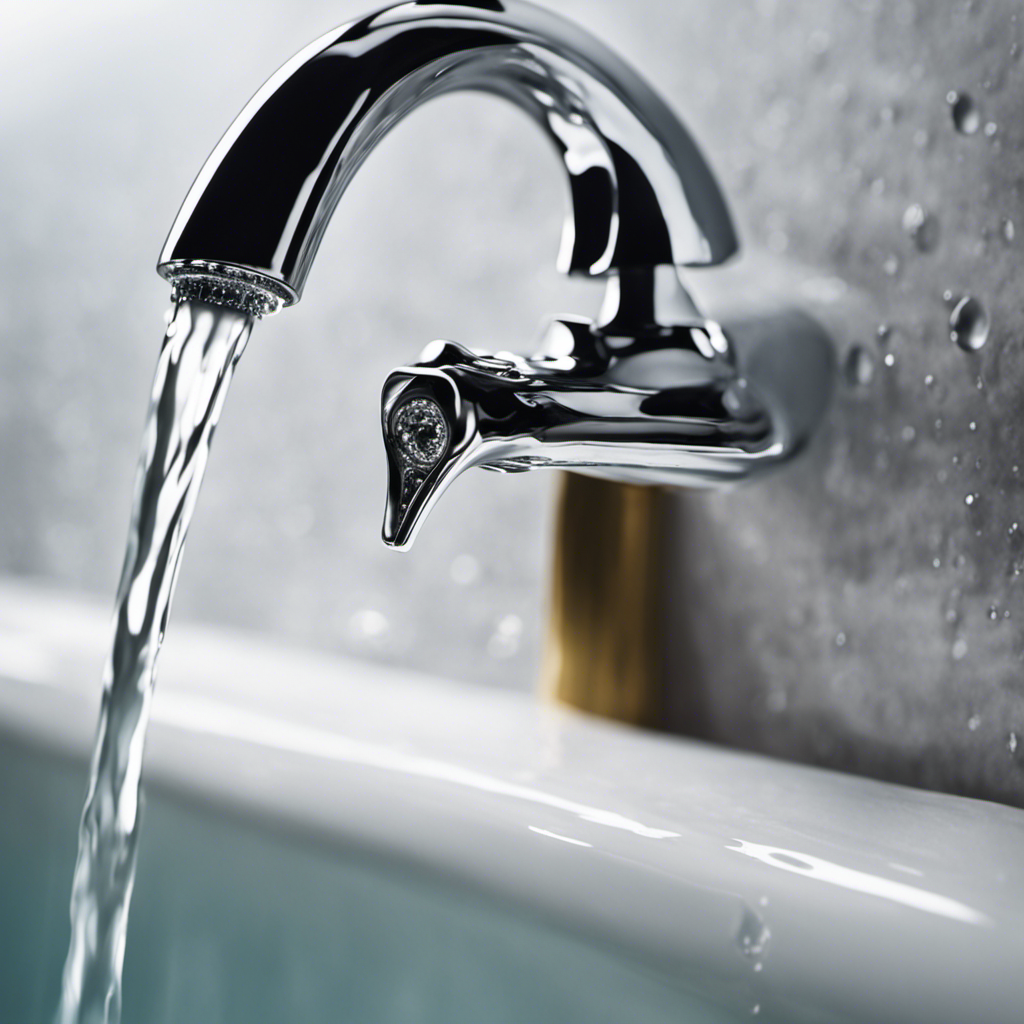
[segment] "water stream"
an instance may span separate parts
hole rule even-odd
[[[102,702],[87,797],[81,822],[71,901],[71,937],[56,1024],[117,1024],[121,1015],[121,980],[129,905],[133,886],[140,819],[140,784],[144,742],[160,647],[162,643],[180,565],[181,552],[207,464],[210,445],[236,363],[248,341],[253,319],[243,313],[203,303],[182,301],[176,305],[166,331],[156,371],[137,473],[125,562],[117,594],[112,649],[104,672]]]

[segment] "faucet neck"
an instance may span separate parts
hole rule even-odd
[[[448,3],[406,2],[350,23],[317,40],[287,63],[259,90],[218,143],[185,200],[161,254],[158,270],[171,281],[201,274],[232,276],[275,296],[277,306],[297,302],[330,217],[349,182],[373,147],[399,120],[428,99],[457,90],[480,90],[503,96],[526,111],[556,146],[570,183],[571,210],[564,231],[559,265],[566,272],[600,275],[663,265],[707,265],[722,262],[736,250],[736,240],[726,205],[711,172],[686,129],[646,82],[604,45],[571,23],[521,0],[465,1]]]
[[[694,350],[708,360],[730,362],[732,358],[728,339],[719,326],[705,317],[682,282],[675,267],[662,265],[657,267],[629,268],[609,275],[603,303],[593,330],[611,351],[632,347],[637,341],[647,346],[660,340],[677,347]]]

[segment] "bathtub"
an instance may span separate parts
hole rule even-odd
[[[908,789],[633,730],[553,708],[529,698],[176,623],[164,652],[146,757],[146,807],[125,966],[125,1024],[353,1022],[513,1022],[527,1024],[772,1021],[799,1022],[1009,1024],[1024,1013],[1024,813],[1004,806]],[[8,580],[0,590],[0,1019],[13,1024],[46,1021],[54,1010],[68,934],[67,902],[110,617],[106,605]]]

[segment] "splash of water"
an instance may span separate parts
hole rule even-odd
[[[203,302],[178,302],[165,335],[156,371],[137,473],[126,556],[116,600],[112,651],[104,672],[103,695],[88,792],[81,822],[71,901],[71,937],[56,1024],[116,1024],[120,1020],[122,967],[139,832],[140,784],[144,742],[157,664],[177,579],[182,548],[208,460],[210,445],[234,369],[249,337],[253,319],[242,313]]]

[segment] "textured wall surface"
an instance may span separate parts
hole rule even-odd
[[[925,785],[1024,803],[1024,455],[1021,443],[1022,333],[1017,226],[1022,220],[1021,28],[1014,4],[895,3],[779,5],[730,23],[732,47],[753,54],[756,36],[772,41],[738,78],[724,78],[708,104],[705,144],[718,159],[754,254],[715,283],[723,309],[745,292],[770,290],[802,299],[830,329],[847,361],[848,376],[823,435],[807,458],[769,482],[729,494],[680,500],[673,568],[677,599],[670,618],[684,640],[677,655],[673,681],[691,678],[700,715],[696,730],[731,743]],[[964,295],[978,299],[990,326],[979,350],[966,352],[951,339],[950,313]],[[977,117],[956,124],[948,93],[971,97]],[[728,61],[707,25],[709,55]]]
[[[691,283],[720,312],[760,296],[803,304],[828,326],[853,369],[817,445],[797,466],[748,490],[680,498],[671,564],[676,597],[666,612],[678,641],[672,679],[699,716],[686,727],[741,746],[1024,804],[1024,457],[1019,419],[1024,325],[1016,273],[1024,237],[1021,27],[1011,0],[965,3],[942,0],[677,0],[550,0],[631,58],[686,119],[725,185],[746,249],[734,268],[695,275]],[[385,475],[376,415],[379,384],[388,370],[440,335],[480,346],[529,348],[544,313],[597,311],[600,287],[558,278],[553,267],[565,194],[554,156],[522,116],[492,98],[452,97],[420,111],[382,143],[343,200],[300,306],[257,327],[227,405],[183,570],[176,615],[250,627],[480,683],[529,687],[537,670],[551,482],[543,473],[510,478],[470,473],[445,496],[410,555],[388,553],[377,541]],[[0,51],[7,83],[0,105],[0,570],[112,594],[119,567],[136,450],[167,294],[152,265],[180,200],[216,139],[256,87],[290,54],[367,3],[179,3],[9,4]],[[950,306],[966,294],[978,298],[991,322],[985,346],[969,354],[950,341]],[[946,95],[954,89],[975,102],[959,130]]]

